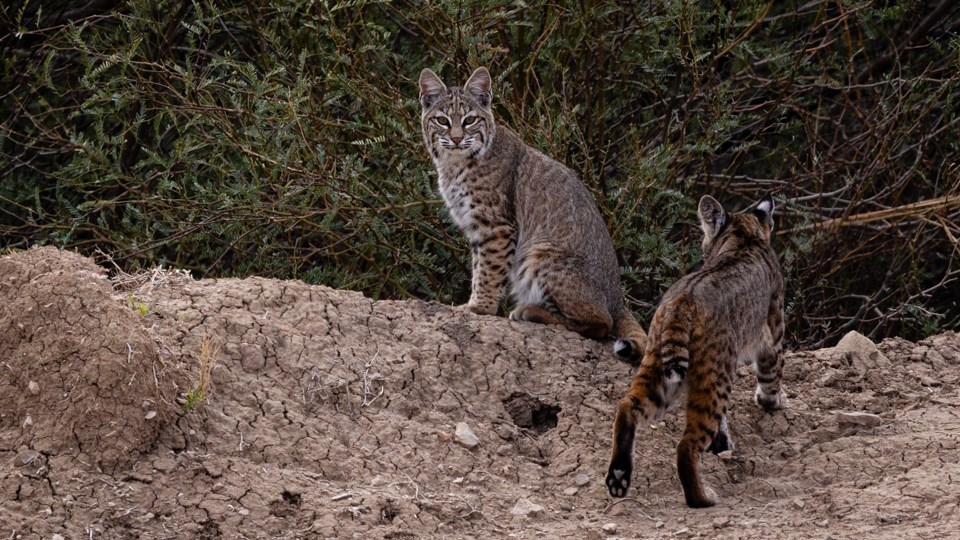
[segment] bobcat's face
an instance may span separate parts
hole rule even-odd
[[[716,200],[709,196],[704,196],[700,202],[698,212],[704,235],[702,246],[704,261],[729,250],[742,248],[745,243],[758,243],[769,244],[773,227],[774,200],[771,195],[767,195],[738,214],[728,214]]]
[[[489,74],[485,68],[478,68],[462,88],[457,87],[447,88],[433,72],[428,69],[423,70],[420,77],[420,100],[423,108],[421,120],[424,138],[432,157],[436,159],[447,159],[451,157],[463,157],[472,158],[482,155],[492,142],[495,128],[494,120],[490,106],[491,95]]]

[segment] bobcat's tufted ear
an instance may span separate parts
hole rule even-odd
[[[701,223],[701,227],[704,232],[705,239],[713,239],[726,222],[727,217],[726,213],[719,202],[709,195],[704,195],[699,202],[698,215]]]
[[[446,94],[447,88],[437,75],[433,71],[428,68],[424,68],[421,72],[419,79],[420,95],[419,100],[424,110],[428,109],[441,97]]]
[[[475,70],[464,86],[465,92],[484,109],[489,109],[492,101],[492,84],[491,77],[488,70],[484,67],[480,67]]]
[[[752,212],[758,219],[761,224],[766,226],[770,232],[774,230],[774,223],[773,216],[775,207],[775,203],[772,194],[769,193],[749,207],[747,211]]]

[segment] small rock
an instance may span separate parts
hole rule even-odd
[[[618,528],[616,523],[611,522],[604,524],[601,528],[602,531],[610,535],[616,534]]]
[[[839,423],[853,424],[868,427],[873,427],[882,423],[881,417],[875,414],[859,412],[839,412],[836,416]]]
[[[343,492],[339,494],[332,497],[331,498],[332,501],[337,501],[341,500],[346,499],[352,496],[352,492]]]
[[[579,488],[589,483],[590,479],[588,475],[584,473],[579,473],[575,478],[575,483]]]
[[[265,358],[261,347],[256,345],[244,343],[240,345],[241,367],[246,372],[256,372],[261,370],[265,365]]]
[[[51,538],[51,540],[65,540],[64,536],[63,536],[59,534],[53,534]]]
[[[794,501],[794,505],[798,508],[800,509],[804,508],[805,504],[806,503],[802,500],[798,500],[800,499]]]
[[[712,522],[713,527],[718,529],[723,528],[729,526],[730,522],[730,517],[721,516],[714,519]]]
[[[39,384],[35,381],[30,381],[28,384],[28,389],[31,394],[35,395],[39,394],[40,389]]]
[[[471,449],[476,447],[479,443],[479,442],[476,436],[465,422],[460,422],[456,424],[455,437],[456,441],[466,448]]]
[[[683,537],[687,536],[690,532],[689,528],[682,528],[672,533],[677,537]]]
[[[881,368],[890,366],[890,360],[879,351],[877,347],[870,339],[855,331],[850,331],[843,337],[833,349],[834,351],[848,355],[851,360],[856,371],[862,374],[871,369],[879,367]]]
[[[563,493],[566,495],[571,496],[576,495],[578,491],[578,487],[570,487],[565,489]]]
[[[32,426],[33,424],[32,416],[31,415],[27,415],[23,423],[23,427],[26,428]]]
[[[829,521],[828,519],[824,519],[820,521],[817,521],[815,524],[820,527],[826,527],[829,525]]]
[[[733,452],[730,450],[725,450],[717,454],[718,457],[723,460],[727,461],[732,459],[733,457]]]
[[[510,511],[511,515],[530,517],[537,516],[543,512],[543,507],[537,504],[536,504],[525,498],[520,498]]]
[[[246,508],[241,508],[238,510],[238,514],[245,516],[250,514],[250,510]]]
[[[662,521],[657,521],[655,524],[655,528],[658,529],[660,529],[664,527],[665,525],[666,524]]]
[[[448,442],[452,440],[452,435],[446,432],[440,431],[437,434],[438,439],[444,442]]]
[[[40,459],[41,455],[40,453],[34,450],[30,449],[23,449],[18,455],[16,461],[17,466],[24,466],[29,465]]]
[[[451,483],[456,484],[462,484],[464,481],[464,477],[458,477],[451,481]]]
[[[573,506],[567,503],[561,503],[559,506],[561,510],[568,512],[572,511],[573,510]]]
[[[148,420],[155,418],[157,416],[157,412],[152,410],[146,413],[144,418]]]

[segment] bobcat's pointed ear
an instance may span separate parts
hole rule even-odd
[[[775,207],[775,203],[772,194],[768,194],[749,207],[753,214],[757,217],[761,224],[766,225],[768,229],[772,232],[774,228],[774,223],[773,216]]]
[[[484,66],[476,69],[464,85],[465,93],[485,109],[489,109],[492,101],[492,81],[489,71]]]
[[[719,202],[709,195],[704,195],[699,202],[698,214],[704,234],[706,239],[713,239],[726,222],[727,218],[726,213]]]
[[[433,71],[428,68],[424,68],[421,72],[419,79],[420,94],[419,99],[424,110],[428,109],[441,97],[447,93],[447,87]]]

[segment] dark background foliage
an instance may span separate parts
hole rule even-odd
[[[776,243],[788,278],[788,336],[793,346],[825,345],[852,328],[876,338],[892,335],[915,337],[958,325],[960,213],[960,109],[960,7],[953,1],[844,0],[599,2],[558,0],[553,3],[275,0],[256,2],[97,0],[46,2],[16,0],[0,7],[0,49],[4,55],[0,99],[0,239],[9,250],[47,243],[113,259],[125,272],[160,264],[189,269],[198,277],[261,275],[357,289],[377,298],[421,298],[461,303],[469,293],[469,264],[465,243],[445,217],[419,129],[416,76],[430,66],[450,84],[459,84],[477,65],[489,66],[495,78],[496,112],[531,144],[576,169],[595,195],[614,237],[631,306],[647,321],[662,291],[698,261],[700,234],[693,215],[699,195],[709,192],[736,209],[768,191],[776,191],[779,209]]]

